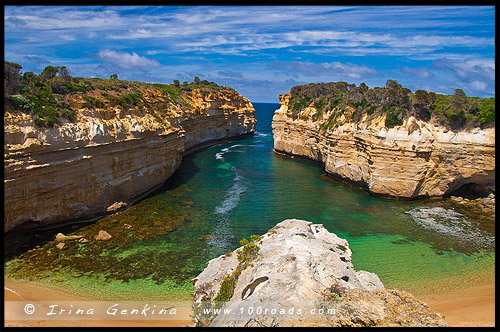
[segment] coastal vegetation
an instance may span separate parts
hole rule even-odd
[[[241,246],[236,252],[237,254],[238,264],[235,270],[231,273],[225,275],[222,279],[218,293],[212,300],[216,302],[214,308],[212,308],[211,300],[206,294],[202,295],[199,303],[193,305],[193,310],[194,314],[191,316],[197,320],[196,326],[208,326],[216,316],[213,310],[221,309],[224,303],[230,301],[234,294],[234,291],[241,273],[256,260],[262,241],[261,236],[255,235],[250,235],[250,242],[245,238],[239,241]],[[200,292],[205,292],[214,285],[211,283],[204,283],[200,289]],[[226,256],[232,255],[232,252],[228,252]]]
[[[220,301],[229,301],[232,297],[234,293],[234,289],[237,281],[241,273],[250,263],[256,259],[258,252],[260,248],[259,244],[263,243],[260,236],[256,235],[251,235],[251,242],[246,239],[242,239],[240,243],[242,247],[237,251],[237,256],[239,263],[237,267],[233,273],[224,276],[223,280],[221,284],[219,292],[214,300],[220,304]]]
[[[192,107],[189,101],[194,93],[199,93],[206,98],[215,94],[227,92],[235,92],[234,89],[195,77],[194,82],[189,83],[185,81],[181,85],[177,79],[171,84],[148,83],[133,81],[119,80],[117,74],[111,74],[110,79],[73,77],[65,66],[58,67],[50,65],[44,68],[40,74],[29,72],[22,73],[22,66],[16,63],[4,61],[4,93],[5,107],[10,110],[20,111],[31,115],[36,125],[40,127],[52,127],[65,119],[73,123],[76,119],[77,109],[73,101],[81,98],[84,102],[82,107],[92,109],[108,107],[129,108],[138,108],[153,114],[157,120],[161,122],[161,115],[154,113],[147,100],[145,90],[151,89],[162,94],[166,104],[185,110]]]
[[[470,129],[479,127],[484,128],[494,127],[495,119],[495,98],[468,97],[462,89],[455,89],[454,95],[446,95],[420,90],[413,92],[409,89],[404,87],[395,80],[387,80],[386,85],[382,87],[369,88],[364,82],[358,86],[344,82],[316,83],[295,86],[291,90],[290,110],[292,118],[297,118],[302,111],[312,105],[316,110],[314,120],[323,122],[321,127],[325,130],[338,124],[339,118],[344,115],[354,122],[359,121],[364,115],[373,118],[385,115],[385,126],[389,128],[403,124],[404,120],[411,116],[427,122],[436,123],[453,131]]]

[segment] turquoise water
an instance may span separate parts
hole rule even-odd
[[[448,200],[400,201],[371,197],[362,191],[339,183],[327,177],[320,166],[274,154],[271,127],[272,114],[279,104],[255,104],[258,122],[255,136],[215,146],[185,157],[180,168],[155,195],[121,213],[101,220],[89,227],[105,228],[121,222],[149,222],[148,230],[158,228],[157,234],[145,233],[139,238],[127,239],[127,243],[119,243],[103,251],[87,251],[83,245],[66,252],[48,249],[52,254],[53,263],[49,269],[36,272],[28,278],[22,269],[15,270],[23,260],[28,262],[29,256],[6,262],[6,275],[11,278],[26,279],[86,293],[103,294],[108,298],[165,299],[189,298],[194,289],[189,280],[203,270],[207,261],[236,248],[242,238],[249,238],[251,234],[263,234],[279,222],[289,218],[295,218],[323,224],[328,230],[348,240],[353,254],[353,263],[356,270],[365,270],[376,273],[388,288],[396,287],[418,293],[434,291],[435,287],[453,279],[455,287],[462,287],[470,282],[473,274],[485,272],[489,279],[494,271],[494,221],[492,216],[485,216],[463,211]],[[81,263],[87,255],[93,255],[94,266],[92,271]],[[174,222],[172,229],[164,229],[165,221]]]

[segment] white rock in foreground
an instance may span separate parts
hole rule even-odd
[[[209,261],[205,270],[192,280],[195,287],[194,304],[197,325],[222,326],[337,326],[406,325],[411,326],[445,325],[441,317],[416,300],[409,294],[398,291],[387,292],[376,274],[363,271],[355,271],[351,262],[351,253],[347,241],[329,232],[321,225],[301,220],[289,219],[278,224],[261,237],[261,243],[257,242],[260,249],[253,259],[241,263],[238,259],[238,253],[242,248]],[[418,307],[411,318],[412,313],[402,313],[396,318],[390,306],[396,304],[400,306]],[[230,280],[234,280],[234,291],[231,296],[227,291]],[[227,279],[222,287],[225,297],[219,293],[225,277]],[[217,314],[212,310],[221,308],[221,312]],[[217,301],[223,297],[226,302]]]

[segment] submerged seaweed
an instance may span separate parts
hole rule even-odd
[[[173,231],[184,223],[197,222],[204,216],[205,212],[198,209],[190,209],[193,203],[186,194],[187,190],[178,189],[174,191],[168,191],[164,194],[151,197],[126,210],[101,219],[94,223],[83,227],[68,235],[77,235],[87,240],[87,243],[82,243],[77,239],[65,240],[62,248],[56,247],[61,241],[53,240],[19,255],[5,264],[5,274],[6,278],[37,280],[49,277],[55,281],[64,275],[70,274],[76,277],[104,276],[106,281],[119,280],[125,282],[132,280],[150,278],[159,285],[168,279],[181,284],[201,271],[185,266],[186,256],[167,246],[148,249],[141,242],[149,243],[158,239]],[[112,235],[109,240],[99,241],[94,239],[101,229]]]

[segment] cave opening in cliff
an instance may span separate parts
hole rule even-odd
[[[490,193],[486,185],[479,183],[472,182],[464,184],[457,189],[453,191],[449,192],[444,196],[448,197],[453,196],[458,196],[469,199],[473,199],[485,197]]]

